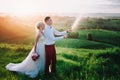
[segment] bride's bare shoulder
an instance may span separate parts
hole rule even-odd
[[[36,36],[41,37],[42,35],[43,34],[39,31],[37,31]]]

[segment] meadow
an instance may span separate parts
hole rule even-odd
[[[74,32],[69,34],[69,38],[61,40],[56,42],[57,58],[57,73],[55,76],[49,75],[50,76],[45,76],[44,73],[39,74],[37,77],[32,79],[25,75],[12,72],[6,70],[5,67],[9,62],[18,63],[24,60],[29,53],[33,46],[34,41],[35,40],[31,39],[33,36],[30,38],[26,38],[25,42],[26,41],[29,40],[28,41],[27,45],[26,42],[24,44],[24,39],[23,40],[21,39],[17,41],[21,41],[21,42],[16,43],[9,38],[10,40],[10,42],[5,41],[0,43],[0,80],[119,80],[120,78],[120,35],[119,36],[120,33],[118,28],[119,24],[117,27],[117,30],[103,29],[98,29],[97,27],[92,29],[87,28],[81,29],[74,33]],[[91,34],[92,36],[92,40],[88,40],[88,34]],[[66,21],[68,25],[68,23],[70,21]],[[63,26],[65,26],[65,22],[64,25],[60,25]],[[61,24],[63,22],[62,20]]]
[[[71,46],[67,48],[67,46],[65,47],[57,46],[57,75],[53,76],[45,76],[44,73],[38,75],[37,78],[31,79],[27,76],[21,74],[17,74],[13,72],[7,71],[5,68],[6,65],[10,62],[18,63],[25,59],[25,58],[28,54],[30,51],[32,47],[32,45],[25,45],[7,44],[0,44],[0,53],[1,51],[0,58],[0,65],[1,63],[0,70],[0,79],[3,80],[9,80],[7,79],[14,80],[39,80],[37,79],[46,80],[119,80],[120,76],[120,55],[120,48],[116,47],[115,47],[111,45],[111,47],[107,45],[106,46],[104,45],[99,46],[99,47],[103,46],[107,48],[103,49],[88,49],[88,47],[83,48],[79,48],[79,45],[78,47],[74,45],[69,45],[69,43],[63,43],[65,44]],[[86,45],[90,46],[90,44],[81,43],[80,45]],[[59,43],[60,42],[56,43],[59,44]],[[75,39],[74,42],[76,41]],[[69,42],[69,39],[68,40]]]

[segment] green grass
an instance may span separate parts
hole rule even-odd
[[[67,47],[69,46],[63,47],[57,46],[57,75],[53,76],[45,76],[43,73],[38,75],[37,78],[33,79],[30,78],[25,75],[19,74],[17,74],[13,72],[11,72],[5,69],[5,66],[10,62],[18,63],[24,60],[30,51],[32,47],[32,45],[8,44],[0,44],[0,80],[9,80],[7,79],[14,80],[35,80],[39,78],[39,79],[44,80],[119,80],[120,76],[120,68],[119,70],[120,64],[120,48],[118,47],[107,47],[103,49],[98,49],[78,48],[74,48],[75,45],[70,45],[73,47]],[[66,39],[69,40],[65,42],[71,42],[71,40],[75,42],[77,40],[71,39]],[[81,46],[82,44],[82,43],[86,45],[85,43],[81,42]],[[61,43],[57,42],[57,45]],[[65,43],[64,41],[64,43],[68,45],[68,43]],[[76,43],[71,43],[74,44]]]
[[[87,39],[87,34],[90,33],[92,35],[93,41],[101,42],[115,45],[120,46],[120,41],[119,43],[120,39],[120,34],[119,36],[120,32],[116,31],[104,30],[102,30],[98,29],[100,30],[96,30],[90,29],[92,30],[88,29],[90,30],[80,30],[79,33],[79,39]]]
[[[45,76],[44,73],[39,74],[35,79],[32,79],[25,75],[19,74],[6,70],[5,67],[8,63],[12,62],[14,63],[18,63],[24,60],[32,48],[34,43],[34,35],[35,33],[32,27],[28,29],[27,29],[26,25],[13,23],[14,24],[8,24],[11,23],[6,17],[5,20],[1,20],[0,43],[0,80],[39,80],[37,79],[44,80],[119,80],[120,78],[120,29],[119,24],[120,26],[120,19],[112,19],[92,18],[86,18],[81,21],[78,28],[79,31],[77,35],[77,33],[71,34],[72,38],[70,38],[62,40],[56,42],[57,56],[57,75],[53,76]],[[75,19],[74,17],[59,17],[57,18],[53,17],[55,21],[54,26],[59,30],[64,30],[70,27]],[[92,36],[92,40],[87,40],[87,36],[89,32]],[[6,27],[9,25],[9,28]],[[106,29],[107,30],[102,30],[102,29]],[[7,44],[7,43],[11,43],[12,44]],[[10,35],[13,34],[15,35]]]
[[[32,43],[28,44],[24,44],[24,42],[20,44],[14,44],[0,43],[0,80],[9,80],[7,79],[14,80],[34,80],[38,79],[45,80],[119,80],[120,78],[120,50],[119,46],[120,44],[119,42],[120,36],[119,34],[120,32],[104,30],[96,30],[90,29],[92,30],[81,30],[80,29],[78,38],[71,38],[65,39],[58,41],[56,41],[57,57],[57,75],[53,76],[52,75],[48,76],[45,76],[44,73],[39,74],[36,78],[32,79],[25,75],[12,72],[9,71],[5,69],[5,67],[8,63],[12,62],[14,63],[18,63],[24,60],[32,48],[33,46],[33,40],[27,40]],[[91,32],[93,40],[89,41],[91,40],[87,40],[87,34]]]
[[[115,46],[113,45],[104,43],[92,41],[87,40],[83,39],[69,39],[71,38],[62,40],[56,42],[56,46],[61,47],[74,48],[80,48],[93,49],[101,49],[110,48],[111,46],[111,48]]]

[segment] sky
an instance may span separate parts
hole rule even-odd
[[[25,14],[42,13],[46,12],[53,13],[120,13],[120,0],[0,0],[0,13],[7,13],[16,14],[20,15]]]

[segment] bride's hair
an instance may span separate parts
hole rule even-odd
[[[41,27],[45,24],[43,22],[39,22],[36,24],[36,28],[39,29],[41,28],[39,27]]]

